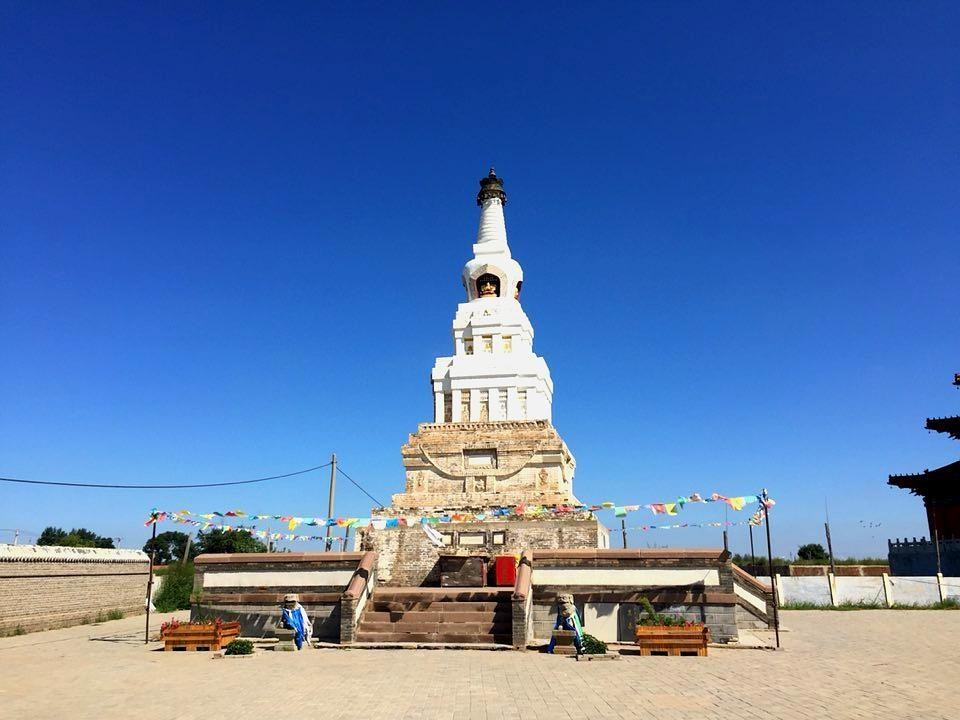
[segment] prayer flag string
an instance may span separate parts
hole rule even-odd
[[[144,525],[148,526],[165,520],[196,526],[202,530],[214,527],[229,529],[248,529],[224,524],[224,517],[251,521],[264,520],[280,522],[286,525],[288,533],[268,533],[253,526],[258,536],[274,539],[327,539],[319,536],[291,534],[298,526],[319,527],[369,527],[380,529],[429,523],[476,522],[501,520],[506,517],[520,516],[534,519],[546,516],[596,512],[611,509],[616,517],[624,518],[629,513],[648,508],[655,515],[676,516],[687,504],[722,502],[735,510],[742,510],[746,505],[760,502],[762,506],[755,511],[746,523],[756,526],[761,525],[764,505],[769,509],[775,504],[774,500],[756,495],[726,496],[714,493],[707,498],[693,492],[690,496],[681,496],[672,502],[618,505],[610,501],[594,505],[568,505],[548,506],[520,504],[512,507],[503,506],[474,511],[466,511],[462,509],[446,511],[438,510],[426,515],[386,515],[389,511],[385,509],[379,517],[345,518],[332,518],[286,515],[254,514],[236,509],[222,512],[196,513],[186,509],[175,511],[152,510]],[[698,524],[682,523],[671,525],[642,525],[641,528],[664,529],[679,527],[723,526],[719,524],[703,523]]]

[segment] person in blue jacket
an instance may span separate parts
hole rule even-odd
[[[298,595],[294,594],[286,594],[282,607],[282,624],[285,628],[295,630],[294,640],[298,650],[302,649],[304,641],[309,642],[313,628],[305,609],[300,605]]]

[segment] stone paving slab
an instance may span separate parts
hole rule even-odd
[[[592,718],[650,718],[656,720],[781,718],[785,720],[884,718],[931,720],[960,718],[959,611],[784,611],[792,632],[782,635],[784,650],[712,649],[706,658],[623,656],[618,663],[577,663],[573,658],[514,652],[479,652],[464,650],[367,650],[311,649],[296,653],[263,653],[253,662],[214,661],[211,653],[163,653],[159,643],[143,646],[143,617],[0,639],[0,713],[3,717],[177,720],[191,718],[244,720],[278,717],[361,717],[373,720],[480,720]]]

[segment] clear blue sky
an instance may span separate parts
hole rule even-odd
[[[741,494],[766,486],[779,501],[773,527],[777,552],[821,539],[827,495],[838,555],[885,554],[887,537],[927,534],[920,501],[885,484],[888,473],[922,471],[957,459],[960,444],[922,429],[926,416],[960,413],[958,308],[960,64],[957,3],[641,3],[525,6],[490,2],[415,8],[363,3],[5,3],[0,11],[0,476],[83,482],[174,483],[244,479],[315,466],[336,450],[346,471],[385,501],[404,484],[399,445],[432,413],[428,379],[434,357],[451,352],[450,326],[477,222],[476,182],[492,162],[506,180],[510,245],[525,269],[524,304],[555,380],[554,421],[578,459],[575,493],[586,502],[646,503],[696,491]],[[136,547],[147,537],[141,521],[151,506],[325,515],[326,474],[233,489],[144,492],[0,486],[0,528],[84,525]],[[631,543],[694,546],[719,543],[719,531],[632,532]],[[341,482],[338,514],[368,514],[369,501]],[[681,517],[690,522],[724,519],[720,506],[694,506]],[[746,549],[746,528],[735,528],[732,549]],[[657,522],[641,512],[630,524]]]

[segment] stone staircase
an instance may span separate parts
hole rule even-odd
[[[510,645],[512,641],[512,620],[511,589],[493,588],[414,588],[377,587],[370,599],[360,622],[356,639],[356,643],[426,643],[480,645]]]

